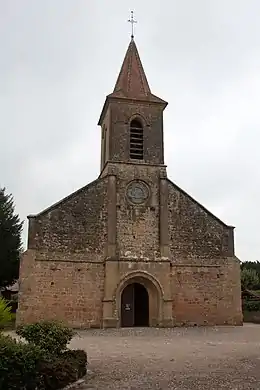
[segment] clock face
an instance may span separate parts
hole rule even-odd
[[[147,185],[144,182],[140,181],[134,181],[130,183],[127,188],[127,197],[130,201],[131,202],[135,204],[142,204],[148,199],[149,195],[149,189]]]

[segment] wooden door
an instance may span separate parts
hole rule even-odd
[[[134,325],[134,284],[129,284],[131,285],[126,286],[122,293],[121,298],[121,326],[124,327],[133,327]]]
[[[149,295],[147,289],[141,284],[136,283],[134,286],[134,325],[137,326],[141,327],[145,326],[149,326]]]

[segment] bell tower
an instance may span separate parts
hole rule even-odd
[[[163,112],[168,103],[152,93],[147,80],[134,39],[132,35],[121,69],[114,88],[113,92],[106,97],[105,103],[98,123],[101,127],[102,131],[101,150],[101,173],[108,162],[114,162],[137,164],[164,165],[163,128]]]

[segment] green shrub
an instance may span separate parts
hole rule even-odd
[[[74,334],[74,333],[71,329],[60,323],[51,321],[46,321],[28,325],[24,325],[17,328],[16,333],[23,338],[29,342],[52,354],[58,355],[67,350],[67,345],[71,340]]]
[[[243,322],[248,322],[258,324],[260,324],[260,311],[254,312],[256,311],[243,311]]]
[[[33,345],[25,344],[16,341],[10,337],[1,335],[0,338],[0,389],[4,390],[19,389],[26,389],[30,390],[36,388],[38,377],[38,369],[40,362],[43,358],[42,351],[37,347]]]
[[[3,329],[11,323],[13,316],[11,312],[11,308],[9,305],[8,301],[3,298],[0,298],[0,330]]]
[[[253,312],[251,311],[260,311],[260,301],[244,300],[243,301],[242,305],[243,311]]]
[[[259,278],[258,274],[255,269],[253,269],[243,268],[241,271],[241,286],[243,291],[246,289],[256,289],[259,284]]]
[[[85,351],[83,350],[68,350],[64,352],[63,357],[68,360],[74,362],[74,366],[75,364],[78,368],[79,377],[86,375],[87,355]]]
[[[74,382],[86,374],[86,369],[87,357],[85,352],[80,350],[76,350],[74,351],[67,351],[53,359],[52,361],[45,361],[41,364],[40,368],[41,374],[41,384],[37,385],[39,389],[44,389],[53,390],[62,388],[69,384]]]
[[[80,350],[67,350],[62,353],[53,355],[37,346],[31,343],[25,343],[19,342],[7,336],[0,336],[0,390],[24,389],[29,390],[55,390],[60,389],[82,377],[86,372],[87,357],[85,352]]]

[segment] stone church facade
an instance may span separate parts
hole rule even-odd
[[[18,324],[47,319],[61,320],[76,328],[93,327],[148,326],[168,327],[186,325],[242,324],[240,277],[240,264],[234,253],[233,227],[225,224],[175,184],[168,179],[164,159],[163,128],[163,112],[168,103],[152,94],[146,78],[135,43],[132,38],[113,92],[107,96],[99,121],[102,131],[101,150],[101,172],[99,178],[36,215],[29,216],[28,248],[21,262],[19,304],[17,319]]]

